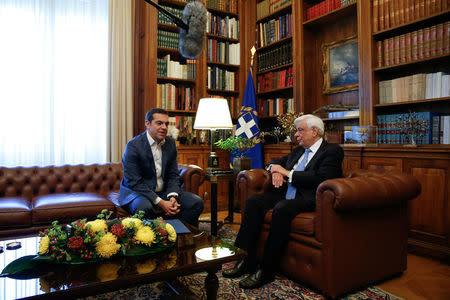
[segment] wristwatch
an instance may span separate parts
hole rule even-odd
[[[169,201],[171,197],[172,199],[172,197],[175,198],[175,199],[178,203],[179,197],[180,196],[176,194],[173,194],[169,196],[168,194],[167,198]]]

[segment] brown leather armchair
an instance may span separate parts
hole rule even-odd
[[[292,221],[289,242],[280,261],[280,271],[290,277],[316,288],[328,296],[336,297],[375,282],[403,272],[406,268],[408,224],[407,211],[407,201],[420,195],[421,187],[415,177],[409,175],[369,173],[368,171],[359,170],[348,174],[346,178],[327,180],[319,185],[316,195],[316,212],[301,213]],[[271,186],[271,174],[263,169],[254,169],[240,172],[237,177],[238,195],[241,202],[242,213],[244,213],[246,200],[249,195],[266,192]],[[260,256],[270,227],[272,210],[266,214],[258,244]]]

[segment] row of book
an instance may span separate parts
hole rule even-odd
[[[238,97],[231,96],[229,97],[223,97],[227,99],[231,116],[234,119],[238,118],[240,113],[241,107],[240,102]]]
[[[294,99],[292,98],[276,98],[272,99],[259,99],[258,104],[258,114],[260,117],[273,116],[281,115],[294,110]]]
[[[207,60],[213,62],[225,63],[226,64],[240,65],[240,43],[223,42],[213,39],[207,38]]]
[[[235,18],[232,18],[228,16],[224,17],[215,15],[208,12],[207,15],[206,32],[212,34],[235,39],[239,39],[239,20]]]
[[[176,85],[169,83],[164,84],[157,84],[157,88],[156,107],[159,107],[170,110],[196,110],[195,91],[194,87],[182,85]]]
[[[215,66],[208,66],[207,75],[207,89],[216,89],[230,91],[235,91],[238,86],[238,72],[229,71]]]
[[[207,0],[206,3],[206,7],[220,10],[230,12],[236,14],[238,13],[238,0]]]
[[[400,35],[396,36],[376,42],[377,52],[377,66],[380,67],[393,65],[415,61],[421,59],[450,53],[450,21],[438,24]]]
[[[292,0],[264,0],[262,1],[257,3],[257,19],[260,19],[278,10],[291,4]]]
[[[427,99],[432,99],[444,97],[450,97],[450,75],[442,72],[437,72],[433,73],[420,73],[412,75],[379,82],[379,103],[384,104],[408,101],[413,101]]]
[[[325,0],[313,6],[308,8],[306,11],[306,20],[308,20],[313,19],[337,9],[346,5],[356,2],[356,0]]]
[[[160,6],[172,14],[181,19],[183,14],[183,10],[181,9],[163,5]],[[158,11],[158,23],[173,25],[175,25],[171,19],[163,13],[160,11]]]
[[[277,41],[284,38],[291,36],[292,32],[292,14],[287,14],[277,17],[279,18],[269,20],[269,21],[263,23],[259,23],[258,28],[258,41],[259,47],[262,47]]]
[[[288,87],[293,85],[293,67],[288,68],[280,71],[269,72],[264,74],[258,75],[257,80],[257,92],[264,92],[269,91],[280,88]]]
[[[450,5],[448,0],[373,0],[373,31],[376,32],[397,26],[447,10]]]
[[[196,65],[195,60],[186,60],[185,64],[179,63],[181,62],[171,60],[170,54],[168,54],[162,58],[157,58],[157,76],[164,77],[176,78],[181,79],[195,79],[196,71]]]
[[[175,49],[178,49],[179,41],[179,33],[160,30],[158,30],[157,35],[157,46],[159,47]]]
[[[257,67],[258,73],[269,69],[274,68],[285,65],[291,63],[293,59],[292,52],[292,42],[290,41],[278,47],[263,52],[259,52],[257,57],[258,61]]]
[[[377,130],[378,142],[380,144],[410,144],[415,142],[417,144],[450,144],[450,116],[432,112],[417,112],[415,113],[394,114],[382,115],[378,115],[377,120],[378,126]]]

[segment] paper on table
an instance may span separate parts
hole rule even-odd
[[[167,222],[167,223],[173,226],[177,234],[179,234],[190,233],[191,231],[178,219],[170,219],[165,221]]]

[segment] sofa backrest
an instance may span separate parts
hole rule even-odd
[[[31,201],[34,197],[42,195],[60,193],[89,192],[96,193],[105,196],[111,191],[118,191],[123,175],[121,163],[108,163],[106,164],[80,165],[48,166],[49,167],[20,167],[10,168],[0,167],[0,198],[5,197],[21,197]]]

